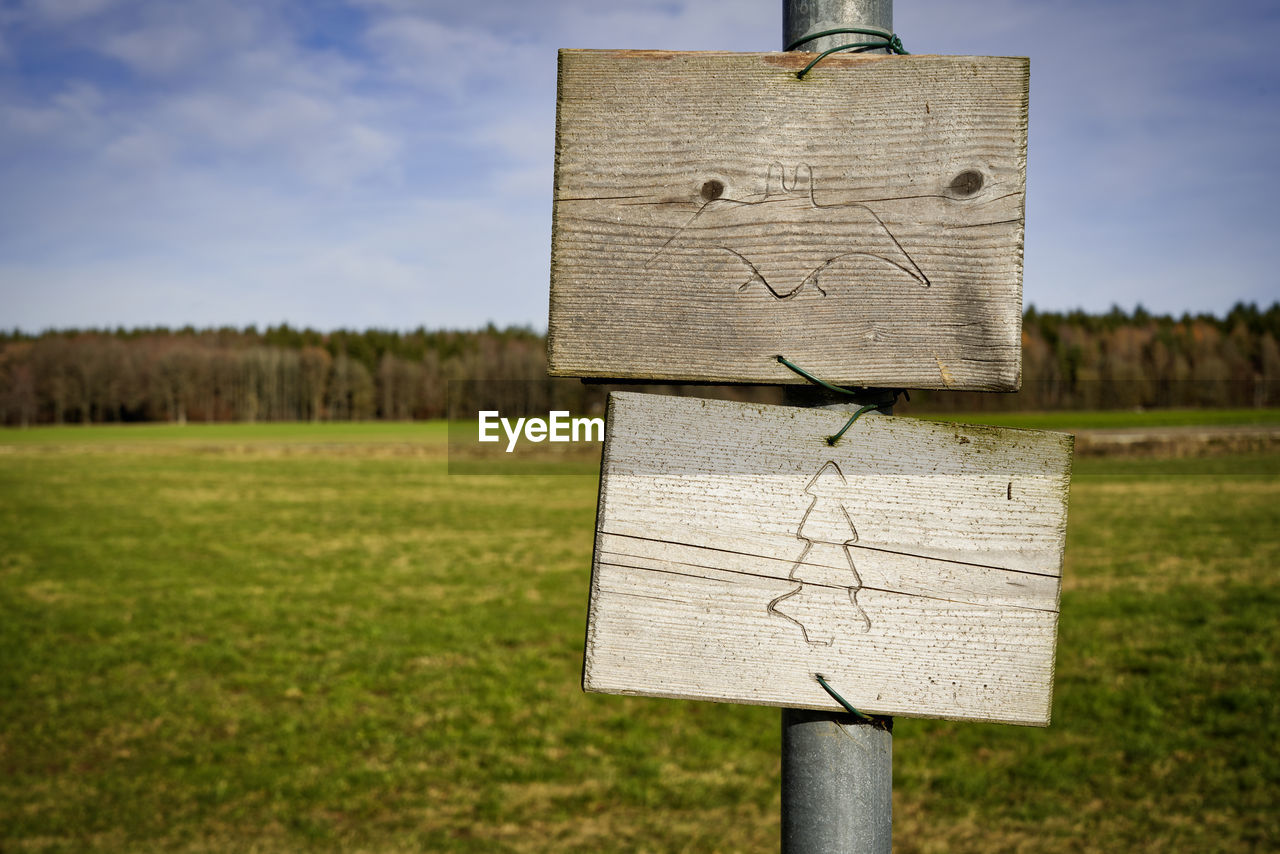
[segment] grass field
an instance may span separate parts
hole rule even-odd
[[[187,449],[203,446],[224,450],[229,447],[279,444],[306,447],[337,445],[385,446],[390,445],[424,445],[442,453],[447,434],[447,424],[442,421],[425,422],[360,422],[213,424],[191,423],[184,425],[143,423],[82,426],[44,426],[25,429],[0,429],[0,447],[43,446],[100,448],[118,446],[162,446]]]
[[[448,476],[442,424],[69,428],[0,432],[0,851],[764,851],[777,849],[779,736],[776,709],[583,695],[578,686],[596,490],[594,476]],[[895,836],[898,851],[1243,851],[1280,847],[1280,455],[1179,460],[1080,460],[1073,483],[1052,727],[1042,729],[898,719],[895,731]]]
[[[102,448],[106,446],[164,446],[169,449],[182,448],[279,445],[315,447],[334,445],[356,445],[382,447],[390,445],[420,445],[440,450],[447,438],[448,426],[444,421],[424,422],[363,422],[216,424],[123,424],[83,426],[44,426],[25,429],[0,429],[0,447],[44,446]],[[1115,429],[1198,426],[1280,425],[1280,408],[1251,409],[1175,409],[1146,411],[1128,410],[1086,412],[1062,411],[1057,412],[911,413],[914,418],[1050,430]]]

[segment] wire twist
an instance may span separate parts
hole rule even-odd
[[[899,395],[904,395],[909,402],[909,393],[904,389],[892,389],[892,396],[889,400],[871,403],[863,405],[851,416],[840,430],[825,439],[828,446],[834,446],[839,439],[848,431],[861,415],[873,410],[882,412],[893,407]],[[813,383],[837,393],[855,397],[864,395],[865,391],[858,391],[829,383],[815,376],[787,359],[781,355],[776,355],[776,359],[779,363]]]
[[[794,41],[786,47],[786,51],[792,51],[804,44],[822,37],[841,34],[863,35],[877,37],[877,41],[855,42],[834,47],[821,53],[797,74],[797,79],[803,79],[808,72],[822,60],[833,53],[846,51],[861,52],[880,49],[887,50],[896,55],[908,55],[899,36],[882,30],[865,28],[836,28],[809,34]]]

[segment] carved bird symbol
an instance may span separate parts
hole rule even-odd
[[[739,293],[757,286],[777,300],[790,300],[810,289],[825,297],[830,282],[901,274],[928,288],[929,279],[875,211],[865,202],[818,203],[812,167],[803,165],[793,168],[790,179],[782,165],[772,164],[767,171],[764,197],[743,199],[725,198],[723,183],[713,180],[703,186],[701,209],[651,258],[648,267],[665,257],[677,263],[685,258],[691,267],[697,256],[712,252],[732,259],[745,277],[738,286]]]

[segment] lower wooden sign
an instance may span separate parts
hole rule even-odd
[[[847,413],[618,392],[610,396],[596,531],[583,683],[587,691],[838,710],[815,677],[819,674],[857,708],[870,713],[1045,725],[1049,723],[1072,440],[1067,434],[931,422],[868,413],[832,447],[825,440],[847,420]]]

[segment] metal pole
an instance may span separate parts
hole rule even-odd
[[[784,708],[782,715],[782,847],[783,854],[862,854],[866,852],[890,852],[892,847],[891,805],[892,783],[892,718],[884,729],[842,713]]]
[[[891,798],[892,792],[892,718],[880,719],[880,726],[844,713],[791,709],[782,709],[781,817],[783,854],[890,854],[892,846]],[[892,33],[892,0],[783,0],[783,48],[809,33],[845,27],[866,27]],[[859,39],[846,35],[835,35],[804,44],[803,51],[821,51]],[[793,402],[822,405],[831,401],[797,388],[789,397]],[[882,399],[883,392],[868,389],[868,400]]]
[[[893,33],[892,0],[783,0],[783,50],[798,39],[810,33],[839,28],[860,27],[875,29]],[[840,45],[863,40],[846,34],[824,37],[805,44],[801,49],[805,51],[820,52]]]

